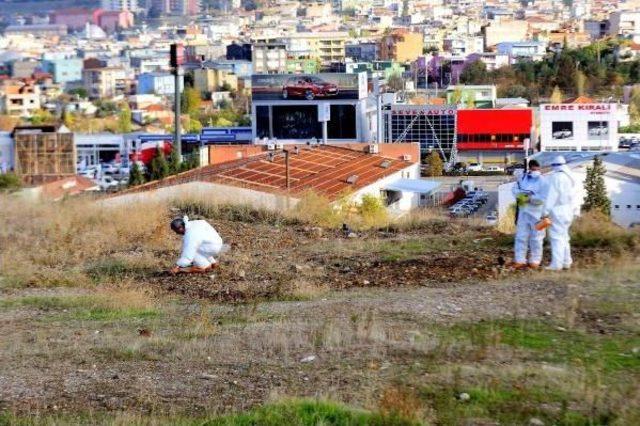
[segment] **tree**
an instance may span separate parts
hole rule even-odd
[[[117,133],[130,133],[132,130],[132,120],[131,122],[132,116],[131,111],[127,103],[123,103],[120,108],[120,111],[118,115],[118,119],[117,123],[116,128]]]
[[[137,162],[134,162],[131,168],[129,176],[128,185],[131,186],[136,186],[145,183],[145,177],[142,171]]]
[[[43,109],[39,109],[41,110],[34,111],[31,116],[30,120],[31,124],[36,125],[40,125],[44,124],[53,123],[55,120],[54,116],[47,110]]]
[[[199,113],[202,100],[201,96],[198,90],[192,87],[186,87],[183,92],[182,97],[182,112],[188,114],[191,116],[193,116]]]
[[[444,167],[443,162],[439,154],[435,151],[433,151],[427,155],[426,160],[427,170],[428,176],[435,177],[442,176]]]
[[[75,122],[75,118],[73,114],[65,107],[63,107],[61,117],[61,119],[64,125],[65,126],[70,129],[73,129]]]
[[[467,109],[474,109],[475,107],[475,92],[468,92],[467,97],[465,101],[465,105]]]
[[[174,174],[178,173],[182,171],[182,167],[180,159],[178,153],[177,149],[172,149],[168,159],[169,173],[170,174]]]
[[[606,174],[606,169],[600,157],[596,156],[593,161],[593,166],[587,168],[587,172],[585,182],[586,195],[582,207],[582,212],[596,211],[600,212],[610,218],[611,212],[611,202],[607,195],[606,187],[604,179],[604,175]]]
[[[640,122],[640,87],[634,86],[631,92],[629,103],[629,110],[630,120],[632,124]]]
[[[75,88],[68,91],[68,94],[76,96],[79,98],[83,99],[87,99],[88,97],[88,93],[86,89],[82,87],[78,87],[80,88]]]
[[[578,70],[575,75],[575,86],[576,94],[579,96],[583,96],[585,93],[586,83],[587,81],[586,76],[582,71]]]
[[[162,150],[163,149],[158,148],[154,157],[149,165],[148,176],[149,180],[157,180],[162,179],[166,177],[170,174],[169,165]]]
[[[451,96],[451,102],[449,103],[456,105],[460,104],[462,102],[463,94],[462,90],[461,88],[456,86]]]
[[[563,102],[563,95],[559,87],[555,86],[549,100],[551,104],[559,104]]]
[[[405,82],[401,75],[397,73],[393,73],[395,74],[390,75],[387,80],[387,85],[390,90],[394,92],[400,91],[405,89]]]
[[[488,80],[488,75],[486,65],[483,61],[477,60],[465,66],[465,67],[460,75],[460,82],[467,84],[486,84]]]

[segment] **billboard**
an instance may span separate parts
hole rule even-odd
[[[256,106],[256,137],[283,140],[321,140],[323,136],[321,123],[318,118],[328,118],[327,125],[327,138],[333,140],[357,140],[357,114],[355,105],[321,103],[323,104],[293,105],[282,104],[269,106],[263,105]],[[320,108],[325,106],[329,107],[321,112]]]
[[[353,74],[335,73],[324,73],[320,74],[302,74],[298,75],[284,74],[252,75],[252,97],[254,101],[278,100],[282,101],[293,100],[311,101],[316,100],[343,100],[347,99],[356,100],[367,97],[367,80],[366,73]]]

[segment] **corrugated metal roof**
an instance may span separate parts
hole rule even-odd
[[[441,182],[417,179],[400,179],[396,181],[385,186],[384,189],[391,190],[409,192],[419,193],[423,194],[427,193],[431,193],[439,188],[442,184]]]
[[[331,200],[338,199],[342,194],[360,189],[406,168],[415,163],[370,154],[342,147],[321,145],[316,147],[300,147],[297,154],[290,147],[289,172],[289,193],[300,194],[309,190],[325,196]],[[196,181],[221,183],[268,192],[283,193],[287,191],[286,166],[284,153],[279,151],[245,159],[204,167],[134,188],[125,192],[139,192]],[[348,183],[348,178],[355,174],[359,178],[353,183]],[[383,160],[391,163],[386,168],[381,166]]]

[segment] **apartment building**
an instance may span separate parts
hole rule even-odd
[[[6,84],[0,88],[2,112],[4,114],[23,117],[29,117],[35,111],[41,109],[40,94],[40,89],[37,85],[17,83],[18,84]]]
[[[83,61],[79,58],[57,58],[43,61],[43,70],[52,75],[54,83],[61,84],[78,81],[82,81],[82,75]]]
[[[285,43],[258,43],[253,45],[252,59],[253,65],[253,70],[255,74],[274,74],[283,73],[286,71],[287,49]]]
[[[223,88],[234,90],[238,89],[238,76],[226,69],[209,68],[193,69],[194,81],[194,88],[198,90],[202,93],[209,93],[219,91]]]
[[[399,62],[408,62],[413,61],[418,57],[423,54],[424,40],[422,34],[411,32],[405,29],[396,29],[389,34],[383,37],[380,43],[380,60],[391,60]]]
[[[301,57],[314,58],[319,60],[321,69],[326,70],[330,69],[332,63],[343,63],[345,59],[345,43],[349,37],[347,32],[316,32],[314,33],[299,33],[293,34],[281,39],[286,45],[287,53],[293,57]]]
[[[141,10],[141,6],[138,2],[138,0],[102,0],[101,3],[102,9],[110,11],[116,11],[127,10],[132,12],[136,12]]]
[[[82,77],[83,85],[91,98],[107,98],[116,95],[117,91],[117,82],[124,77],[124,69],[117,67],[103,67],[101,68],[87,68],[83,70]]]

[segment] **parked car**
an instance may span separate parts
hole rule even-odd
[[[101,167],[102,173],[107,174],[115,174],[119,173],[119,169],[115,164],[111,163],[101,163]]]
[[[516,171],[520,170],[524,170],[524,165],[520,163],[516,163],[518,164],[513,164],[508,166],[505,168],[505,172],[510,175],[513,175]]]
[[[483,169],[483,167],[481,163],[470,163],[467,167],[467,171],[470,172],[481,172]]]
[[[495,165],[490,165],[492,166],[487,166],[485,169],[485,171],[492,172],[504,172],[504,170],[502,167]]]
[[[498,219],[497,212],[490,212],[486,217],[487,224],[493,226],[497,225],[498,221]]]
[[[312,100],[317,97],[329,97],[336,96],[339,91],[337,85],[325,81],[315,76],[299,76],[289,78],[285,83],[282,90],[282,97],[285,99],[296,97],[302,97],[307,100]]]
[[[120,187],[121,183],[121,182],[117,180],[110,176],[105,176],[98,180],[97,183],[103,191],[112,191],[116,190]]]
[[[619,139],[619,148],[625,149],[623,148],[629,148],[631,144],[631,140],[630,140],[623,136],[622,135]]]

